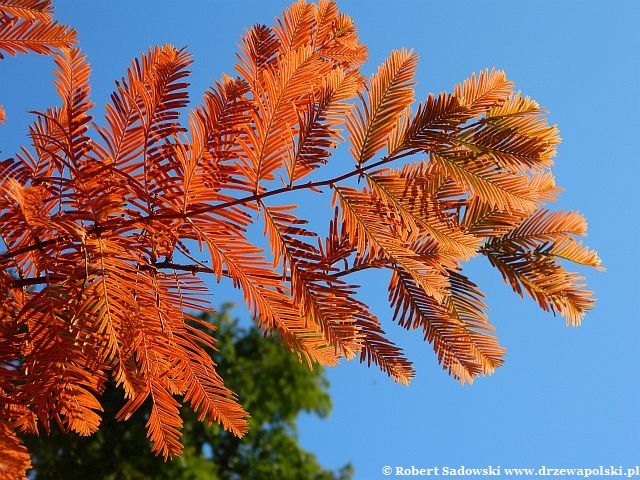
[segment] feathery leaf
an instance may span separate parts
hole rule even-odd
[[[417,56],[411,51],[403,49],[393,51],[374,75],[370,78],[366,87],[366,96],[360,95],[361,107],[353,110],[352,114],[347,117],[346,125],[350,135],[351,146],[350,151],[357,164],[361,165],[373,157],[386,144],[388,135],[394,127],[397,120],[406,108],[412,103],[414,98],[413,81],[417,64]]]

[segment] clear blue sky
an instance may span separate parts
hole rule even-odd
[[[554,208],[582,210],[590,222],[589,245],[599,250],[608,272],[587,271],[589,284],[600,300],[579,329],[566,328],[563,320],[539,311],[532,301],[518,299],[482,261],[473,261],[466,270],[487,295],[491,319],[508,351],[507,364],[491,377],[481,378],[471,386],[460,387],[437,366],[433,352],[417,332],[406,332],[392,325],[386,300],[385,275],[362,275],[354,280],[366,286],[362,296],[384,322],[392,338],[404,347],[417,368],[417,377],[409,388],[394,384],[379,371],[351,362],[329,371],[334,408],[329,420],[302,418],[300,435],[303,445],[316,453],[324,465],[334,467],[353,461],[359,480],[386,478],[381,473],[382,465],[465,466],[579,466],[640,464],[640,351],[638,205],[639,166],[637,151],[640,104],[640,2],[634,1],[393,1],[339,1],[343,10],[354,17],[371,55],[365,71],[370,74],[393,48],[412,47],[420,54],[417,96],[449,89],[473,72],[492,65],[505,70],[517,87],[549,109],[551,121],[559,124],[563,139],[554,172],[565,192]],[[132,58],[152,44],[168,42],[188,47],[195,57],[192,80],[193,99],[198,100],[207,85],[233,68],[235,46],[243,29],[257,22],[269,23],[289,2],[183,0],[139,1],[57,0],[57,16],[75,27],[93,68],[93,98],[98,119],[115,79],[121,76]],[[7,109],[9,121],[0,131],[0,148],[7,155],[26,139],[27,110],[46,108],[53,100],[50,59],[23,56],[0,63],[1,102]],[[218,301],[240,298],[226,286],[215,291]],[[349,168],[349,157],[338,154],[332,168]],[[246,316],[244,308],[238,307],[237,315]]]

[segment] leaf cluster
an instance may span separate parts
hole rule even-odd
[[[432,94],[413,107],[417,54],[405,49],[394,51],[369,79],[359,72],[368,52],[358,38],[354,22],[330,1],[309,4],[302,0],[285,10],[274,26],[255,25],[242,36],[235,76],[224,75],[190,112],[185,126],[178,120],[188,101],[189,53],[170,45],[152,47],[134,61],[115,87],[102,122],[93,123],[89,79],[91,68],[79,48],[62,48],[54,53],[59,106],[38,113],[29,133],[33,146],[0,163],[0,236],[6,248],[0,255],[0,350],[1,440],[16,460],[9,468],[20,470],[29,462],[13,431],[47,431],[53,421],[63,430],[89,435],[99,430],[100,395],[111,377],[127,399],[116,417],[125,421],[145,402],[152,403],[147,426],[154,452],[166,458],[180,454],[180,398],[194,409],[199,419],[217,423],[238,436],[246,434],[248,415],[219,375],[216,361],[206,352],[215,339],[194,326],[200,321],[189,312],[208,309],[203,274],[226,278],[243,291],[249,309],[265,335],[277,333],[284,346],[310,365],[335,365],[341,357],[373,363],[399,383],[408,383],[415,374],[410,362],[386,336],[382,323],[356,295],[358,287],[346,279],[353,272],[374,268],[390,270],[389,297],[396,321],[407,329],[418,330],[432,346],[442,367],[463,383],[492,372],[503,363],[504,352],[489,321],[481,291],[462,271],[462,263],[479,254],[486,257],[518,295],[529,294],[539,305],[577,325],[595,301],[580,275],[565,270],[564,261],[602,268],[598,255],[575,238],[586,233],[586,220],[576,212],[551,212],[544,206],[559,194],[550,170],[560,137],[538,103],[516,91],[503,71],[485,70],[454,86],[452,93]],[[335,212],[325,237],[317,233],[289,202],[273,202],[301,189],[321,195],[323,187],[332,190]],[[347,133],[353,169],[337,177],[313,182],[307,176],[323,166]],[[4,16],[18,15],[19,5],[48,15],[48,2],[3,0],[0,9]],[[271,252],[265,253],[246,233],[261,223]],[[1,39],[0,49],[20,52]],[[48,44],[31,50],[44,53]],[[358,177],[359,188],[347,182]]]

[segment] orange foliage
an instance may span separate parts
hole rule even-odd
[[[151,48],[132,63],[112,94],[102,126],[92,126],[88,62],[73,44],[75,32],[53,22],[49,0],[0,0],[0,50],[13,54],[20,52],[54,53],[59,106],[38,114],[29,132],[33,146],[0,163],[0,235],[5,249],[0,253],[0,413],[1,475],[11,479],[29,467],[28,455],[14,431],[48,430],[52,420],[65,430],[88,436],[100,427],[100,395],[109,376],[124,390],[127,402],[117,416],[124,421],[150,397],[152,406],[147,428],[154,452],[167,458],[181,453],[178,394],[207,422],[217,422],[240,437],[247,430],[246,414],[202,347],[215,341],[203,334],[191,312],[208,308],[202,275],[228,278],[243,291],[248,307],[265,333],[278,332],[285,346],[310,364],[335,365],[341,357],[374,363],[398,382],[408,383],[414,375],[412,365],[386,336],[381,323],[355,295],[357,287],[344,279],[349,274],[370,268],[390,270],[389,297],[396,321],[405,328],[421,330],[445,369],[464,384],[501,366],[504,353],[488,320],[482,293],[461,271],[462,262],[483,254],[518,294],[528,293],[544,309],[561,315],[575,326],[594,302],[581,277],[564,269],[562,259],[599,268],[600,259],[574,237],[586,234],[586,220],[577,212],[551,212],[542,207],[559,193],[550,172],[559,138],[556,126],[549,126],[538,103],[517,93],[502,71],[484,70],[454,87],[453,92],[430,95],[412,111],[417,54],[406,50],[394,51],[368,80],[358,70],[367,57],[352,20],[329,1],[294,3],[271,28],[257,24],[242,37],[236,77],[223,76],[190,113],[187,125],[179,124],[180,111],[188,104],[189,54],[170,45]],[[270,204],[271,197],[305,189],[320,195],[321,186],[332,189],[336,208],[326,239],[313,231],[292,206]],[[342,139],[347,131],[354,168],[335,178],[312,182],[304,178],[331,159],[331,151]],[[246,236],[246,229],[256,222],[262,223],[271,249],[270,258]],[[359,189],[344,183],[358,176],[363,182]],[[400,160],[420,155],[416,164]]]

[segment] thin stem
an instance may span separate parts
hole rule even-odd
[[[179,264],[167,261],[138,265],[139,270],[151,270],[155,271],[165,269],[188,272],[195,274],[198,273],[203,273],[218,274],[211,267],[200,265]],[[64,277],[57,275],[41,276],[15,279],[13,282],[13,288],[19,289],[25,287],[46,284],[53,280],[64,280]],[[266,279],[273,278],[282,279],[282,275],[275,274],[271,275],[255,275]],[[221,273],[226,277],[230,276],[229,272],[224,268]],[[289,277],[285,277],[284,280],[289,280]]]
[[[203,265],[179,264],[167,261],[163,261],[161,262],[157,262],[150,264],[138,266],[141,270],[160,269],[170,269],[176,271],[183,271],[193,273],[206,273],[217,274],[218,272],[209,267]],[[272,275],[256,275],[257,277],[268,278],[274,278],[281,279],[281,275],[274,274]],[[222,275],[226,277],[230,277],[230,273],[225,269],[222,270]]]
[[[382,261],[378,262],[374,262],[363,264],[357,265],[339,272],[330,275],[336,279],[337,278],[341,277],[360,271],[372,268],[377,268],[388,265],[388,261]]]

